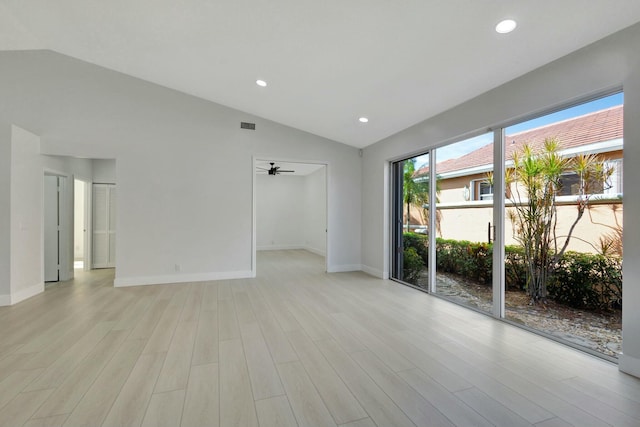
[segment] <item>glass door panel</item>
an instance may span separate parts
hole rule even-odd
[[[428,168],[429,162],[429,153],[392,163],[392,187],[393,191],[392,208],[392,277],[403,282],[428,291],[428,252],[429,214],[428,210],[429,190]]]
[[[436,233],[436,276],[435,293],[458,303],[483,311],[491,312],[493,303],[492,288],[492,244],[494,239],[493,208],[493,133],[488,133],[440,148],[435,151],[436,167],[436,223],[434,229]]]
[[[506,277],[505,314],[507,319],[544,333],[554,338],[614,359],[621,353],[622,245],[623,190],[622,185],[623,151],[623,99],[620,93],[513,126],[505,129],[505,163],[507,186],[505,221],[505,273]]]

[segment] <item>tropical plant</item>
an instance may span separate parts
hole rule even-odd
[[[423,206],[429,206],[429,196],[430,186],[428,178],[424,176],[417,176],[416,172],[415,158],[405,160],[403,167],[403,202],[406,206],[406,231],[410,231],[410,219],[411,205],[415,205],[422,206],[421,215],[424,222],[430,227],[428,209]],[[436,210],[436,232],[441,233],[440,225],[441,219],[441,213]],[[436,181],[436,203],[438,203],[440,190]]]
[[[614,225],[612,225],[595,222],[591,216],[591,212],[589,212],[591,221],[592,223],[604,226],[610,229],[610,231],[599,238],[599,245],[598,250],[603,256],[612,257],[618,257],[621,259],[623,256],[623,227],[618,216],[618,212],[620,211],[620,205],[616,204],[612,204],[610,207],[612,215],[614,219]]]
[[[418,284],[418,280],[423,269],[425,265],[423,260],[414,247],[409,247],[404,249],[403,256],[403,280],[409,283],[416,285]]]
[[[416,170],[415,167],[416,159],[407,159],[403,165],[403,202],[406,206],[406,231],[410,232],[410,220],[411,206],[412,204],[421,205],[428,202],[428,189],[425,189],[422,182],[416,182],[415,175]]]
[[[506,172],[506,183],[513,207],[507,211],[514,229],[514,238],[522,245],[527,266],[526,289],[533,303],[546,300],[548,279],[554,267],[567,249],[575,227],[582,218],[588,206],[594,192],[601,192],[603,185],[612,174],[612,169],[595,155],[589,154],[569,158],[560,154],[558,139],[549,138],[544,141],[542,150],[536,151],[528,144],[513,155],[513,167]],[[556,197],[562,187],[562,176],[567,173],[575,173],[578,177],[578,185],[575,191],[577,212],[567,234],[563,236],[556,235],[557,221],[557,212]]]
[[[403,235],[403,249],[414,248],[423,261],[426,266],[428,263],[428,245],[429,239],[427,235],[410,232],[404,232]]]

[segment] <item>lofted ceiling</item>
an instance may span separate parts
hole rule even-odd
[[[612,33],[640,21],[640,0],[329,0],[121,0],[0,0],[0,50],[48,49],[356,147],[365,147]],[[504,18],[516,19],[518,26],[511,34],[497,34],[493,27]],[[264,88],[254,84],[258,78],[268,82]],[[367,124],[357,121],[362,115],[370,118]]]

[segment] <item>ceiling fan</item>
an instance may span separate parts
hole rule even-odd
[[[258,167],[256,168],[260,171],[264,171],[268,173],[268,175],[275,175],[283,173],[292,173],[296,171],[292,170],[284,170],[279,166],[275,166],[275,162],[270,162],[271,168],[269,169]]]

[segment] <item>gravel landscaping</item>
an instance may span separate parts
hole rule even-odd
[[[575,309],[558,304],[550,300],[546,304],[530,305],[528,296],[524,292],[514,291],[506,291],[506,318],[510,320],[544,332],[567,341],[601,353],[610,357],[618,358],[622,350],[621,311],[617,310],[609,313],[599,313]],[[437,294],[459,303],[485,311],[491,311],[491,287],[467,281],[457,276],[448,274],[438,273],[436,285]],[[419,282],[422,286],[428,280],[424,275]]]

